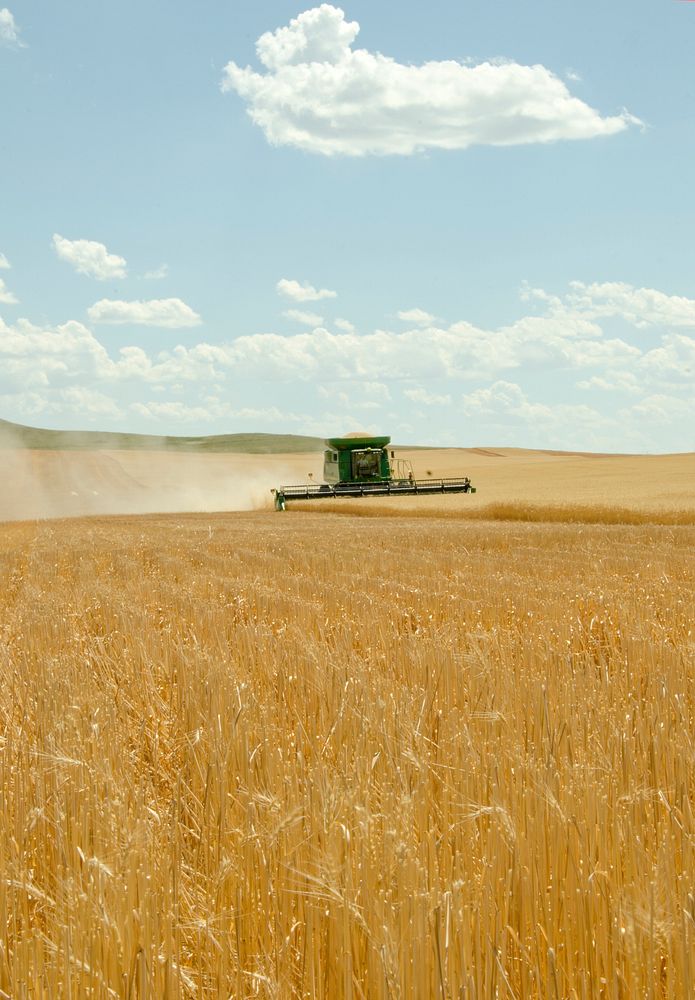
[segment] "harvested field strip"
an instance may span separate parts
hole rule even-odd
[[[679,527],[330,518],[307,511],[301,518],[267,514],[102,519],[9,525],[0,529],[0,923],[0,991],[9,996],[366,998],[493,997],[691,997],[695,966],[695,636],[691,603],[695,585],[695,528]]]

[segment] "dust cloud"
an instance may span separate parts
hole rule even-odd
[[[273,487],[320,480],[322,457],[316,454],[280,455],[254,455],[231,453],[202,454],[174,451],[40,450],[22,448],[6,431],[0,437],[0,520],[22,520],[92,515],[232,511],[271,508]]]
[[[322,453],[280,454],[205,453],[157,450],[37,450],[24,448],[9,430],[0,427],[0,521],[39,519],[91,515],[239,511],[272,508],[271,488],[322,481]],[[470,475],[479,492],[464,497],[384,499],[383,504],[396,504],[401,509],[464,505],[466,509],[502,502],[541,504],[613,504],[638,510],[695,510],[695,453],[657,456],[600,455],[501,448],[398,450],[399,457],[412,461],[415,478],[423,478],[426,469],[435,477]]]

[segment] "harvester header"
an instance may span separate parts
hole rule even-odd
[[[395,451],[389,448],[391,440],[388,436],[355,436],[327,438],[324,456],[324,483],[283,487],[273,490],[276,510],[285,510],[287,503],[302,500],[355,497],[374,497],[392,495],[428,495],[442,493],[476,493],[469,477],[416,480],[409,461],[396,458]]]

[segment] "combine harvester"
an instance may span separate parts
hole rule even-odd
[[[334,498],[415,495],[427,495],[447,493],[476,493],[468,477],[440,479],[415,480],[411,462],[395,458],[395,452],[389,449],[390,437],[350,436],[326,440],[327,448],[324,454],[324,483],[283,487],[273,490],[276,510],[284,511],[288,502]]]

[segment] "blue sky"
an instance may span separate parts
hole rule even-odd
[[[0,20],[0,417],[32,425],[194,434],[256,430],[328,435],[365,427],[411,443],[520,446],[639,452],[695,450],[695,204],[691,190],[695,143],[695,3],[672,0],[578,4],[566,2],[356,2],[317,5],[283,2],[95,4],[87,0],[47,5],[11,0]]]

